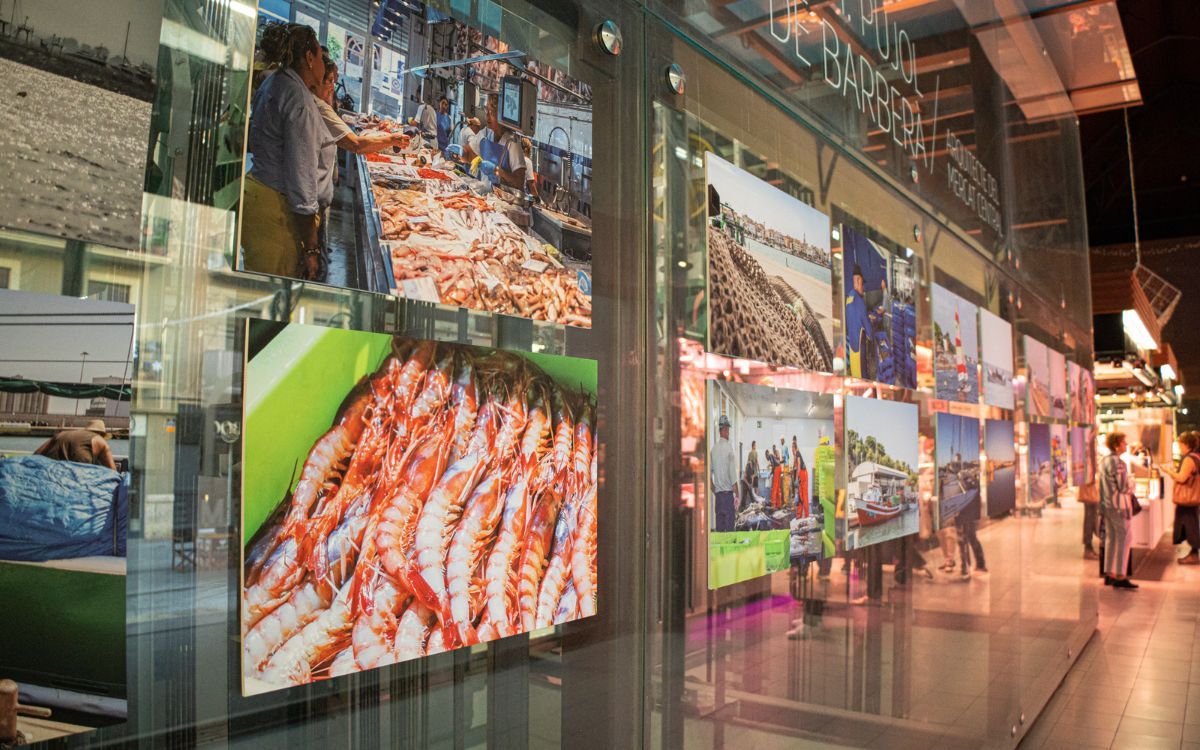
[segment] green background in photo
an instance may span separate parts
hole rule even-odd
[[[246,365],[243,446],[243,547],[253,536],[282,499],[294,489],[310,448],[331,426],[342,402],[361,378],[374,372],[391,351],[392,335],[294,324],[285,326]],[[542,369],[563,388],[596,395],[597,367],[593,360],[542,354],[518,353]],[[275,322],[251,320],[251,338],[255,338],[254,326],[278,326]],[[464,347],[484,353],[486,348]]]
[[[0,591],[5,592],[4,611],[18,616],[0,616],[0,643],[5,643],[3,676],[20,681],[121,698],[126,697],[126,576],[28,563],[0,562]]]
[[[790,530],[781,530],[737,532],[709,532],[709,567],[708,588],[714,589],[745,581],[787,569],[790,564]]]

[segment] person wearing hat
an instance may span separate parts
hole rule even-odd
[[[88,422],[84,429],[73,428],[60,431],[38,448],[34,453],[54,460],[67,461],[105,466],[115,471],[117,467],[110,447],[105,438],[109,436],[104,421],[96,419]]]
[[[864,374],[863,363],[863,348],[871,344],[871,329],[868,309],[865,300],[865,285],[863,272],[859,264],[855,262],[852,273],[852,288],[846,295],[845,323],[846,327],[847,355],[850,376],[858,378],[866,377],[870,373]]]
[[[729,435],[731,423],[728,417],[722,413],[718,421],[718,438],[712,447],[710,459],[710,473],[711,485],[714,496],[714,523],[713,530],[719,532],[733,532],[736,510],[734,496],[734,491],[738,476],[738,469]]]

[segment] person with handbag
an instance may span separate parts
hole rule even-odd
[[[1177,471],[1171,466],[1162,463],[1159,468],[1174,481],[1172,498],[1175,508],[1175,515],[1173,533],[1173,544],[1179,544],[1185,541],[1190,545],[1190,551],[1176,561],[1181,565],[1200,565],[1200,453],[1196,453],[1200,445],[1200,433],[1192,432],[1184,432],[1178,436],[1177,443],[1182,457]]]
[[[1130,548],[1130,527],[1136,501],[1128,468],[1120,457],[1126,447],[1126,436],[1120,432],[1112,432],[1106,438],[1106,446],[1110,453],[1101,460],[1099,482],[1100,497],[1099,505],[1105,528],[1105,584],[1115,588],[1135,590],[1139,587],[1127,578]]]

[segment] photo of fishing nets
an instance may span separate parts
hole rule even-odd
[[[248,326],[243,447],[243,554],[241,608],[243,694],[254,694],[369,669],[595,615],[597,590],[597,466],[595,420],[596,365],[593,360],[513,352],[335,329],[252,320]]]
[[[833,371],[832,326],[833,322],[832,269],[829,220],[826,215],[711,152],[705,155],[707,190],[707,261],[709,296],[709,351],[746,359],[828,373]]]

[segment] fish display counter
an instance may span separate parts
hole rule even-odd
[[[409,147],[397,152],[354,157],[360,245],[360,256],[366,260],[371,290],[408,298],[587,328],[591,327],[590,222],[531,202],[528,197],[469,174],[466,165],[444,157],[439,151],[422,147],[419,137],[413,136]],[[380,123],[368,123],[364,129],[387,128]]]

